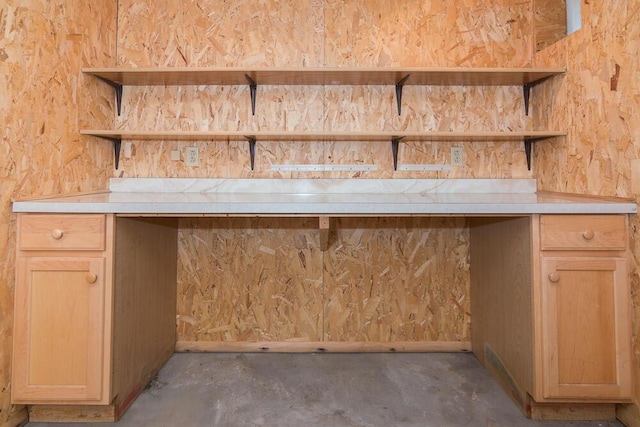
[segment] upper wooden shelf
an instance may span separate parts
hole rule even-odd
[[[135,140],[227,141],[253,139],[265,141],[377,141],[390,141],[395,139],[405,141],[449,141],[453,142],[496,141],[512,141],[535,140],[566,136],[566,132],[548,131],[521,131],[485,132],[415,131],[389,131],[373,132],[351,131],[228,131],[133,131],[111,130],[80,130],[81,134],[110,139]]]
[[[117,84],[126,86],[143,85],[242,85],[248,83],[247,76],[254,83],[260,85],[395,85],[401,82],[405,85],[527,85],[565,72],[565,68],[401,68],[266,68],[262,69],[250,68],[190,68],[82,68],[84,73],[93,75]]]

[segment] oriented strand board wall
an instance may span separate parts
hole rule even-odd
[[[210,219],[185,219],[179,232],[178,309],[178,339],[182,341],[281,341],[294,338],[309,341],[320,341],[322,336],[323,274],[322,259],[317,230],[318,218],[214,218]]]
[[[469,341],[469,304],[468,229],[463,220],[335,220],[334,241],[325,255],[317,250],[317,226],[303,220],[280,222],[271,220],[258,223],[195,219],[181,221],[179,279],[179,341],[226,341],[295,339],[349,341]],[[501,67],[529,65],[531,55],[531,3],[506,0],[423,1],[413,0],[339,0],[185,1],[179,2],[120,0],[118,34],[118,65],[138,67],[240,66],[273,67],[331,67],[454,66]],[[532,128],[532,118],[524,116],[521,87],[405,87],[402,116],[397,115],[393,86],[259,87],[256,114],[251,116],[248,87],[126,87],[122,116],[115,119],[117,128],[160,130],[414,130],[518,130]],[[310,142],[258,142],[255,171],[250,171],[247,142],[125,142],[119,175],[131,177],[368,178],[529,177],[522,143],[465,143],[465,167],[446,172],[393,172],[390,143]],[[399,163],[448,164],[451,143],[401,143]],[[373,172],[271,172],[272,164],[376,164],[379,169]],[[169,160],[170,151],[190,145],[200,147],[200,168],[191,168]],[[297,247],[301,239],[308,243],[304,250]]]
[[[531,6],[529,1],[491,0],[469,0],[453,2],[427,2],[415,0],[343,0],[185,1],[179,2],[120,0],[118,35],[118,65],[139,67],[152,66],[334,67],[449,66],[524,66],[531,61]],[[402,117],[396,111],[393,87],[365,86],[259,87],[256,116],[251,116],[248,87],[190,87],[148,88],[125,88],[124,114],[115,123],[123,129],[182,130],[412,130],[518,130],[531,128],[531,119],[524,116],[521,88],[405,87]],[[465,145],[467,166],[447,172],[393,172],[390,143],[258,143],[255,172],[249,169],[247,142],[241,141],[217,143],[134,142],[125,143],[120,176],[280,177],[424,177],[528,177],[522,143],[478,143]],[[400,163],[447,163],[451,143],[401,143]],[[272,164],[377,164],[378,172],[279,173],[269,171]],[[182,162],[170,162],[169,152],[195,143],[202,150],[200,168],[186,168]]]
[[[87,2],[82,0],[4,0],[0,5],[0,113],[2,124],[0,150],[0,425],[12,417],[20,416],[18,407],[11,407],[9,402],[15,250],[15,217],[11,212],[11,198],[67,192],[87,191],[106,188],[106,179],[111,173],[111,155],[107,143],[97,144],[80,138],[78,121],[94,126],[107,126],[113,123],[109,92],[100,84],[85,80],[80,71],[81,66],[92,65],[114,66],[115,48],[116,1]]]
[[[335,229],[329,249],[325,254],[324,315],[324,338],[328,341],[357,341],[378,342],[401,341],[470,341],[468,240],[469,235],[464,218],[437,218],[341,218],[335,220]]]
[[[540,188],[547,190],[630,197],[640,200],[640,85],[640,0],[611,0],[606,2],[582,1],[582,29],[534,56],[534,65],[567,65],[569,71],[565,76],[540,92],[538,102],[545,106],[533,120],[566,125],[569,133],[567,138],[552,144],[540,144],[535,151],[535,166]],[[634,309],[635,382],[640,385],[640,358],[637,353],[640,346],[640,273],[638,267],[640,260],[640,234],[637,216],[631,216],[631,238],[633,259],[631,264],[632,298]],[[640,426],[640,412],[635,404],[619,410],[618,416],[629,426]],[[640,389],[636,386],[636,401],[640,401]]]
[[[535,45],[535,51],[539,51],[565,37],[567,32],[566,11],[567,11],[566,0],[533,0],[534,31]]]
[[[179,240],[178,336],[180,341],[357,341],[378,342],[401,341],[469,341],[469,299],[468,232],[463,218],[338,218],[333,220],[329,248],[325,253],[319,249],[318,218],[235,218],[197,219],[183,219]]]

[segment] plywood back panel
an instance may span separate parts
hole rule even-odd
[[[566,10],[567,12],[566,0],[533,0],[534,31],[535,45],[535,50],[539,51],[553,44],[567,35]]]
[[[139,2],[132,0],[121,0],[119,11],[118,42],[118,65],[138,67],[249,66],[264,67],[368,67],[419,66],[505,67],[529,65],[531,54],[531,4],[500,0],[464,1],[452,3],[409,0],[345,0],[227,1]],[[125,88],[124,114],[116,119],[116,126],[124,130],[142,129],[165,130],[407,130],[530,130],[530,119],[524,116],[521,88],[405,87],[402,116],[397,115],[393,86],[276,87],[259,85],[255,117],[250,112],[249,87]],[[404,177],[528,177],[522,144],[507,145],[514,157],[492,143],[468,145],[465,166],[448,172],[394,172],[389,161],[391,149],[375,144],[327,144],[316,145],[281,143],[258,148],[256,170],[249,171],[246,151],[238,153],[235,144],[198,143],[203,160],[198,168],[186,168],[183,162],[169,162],[169,150],[184,150],[190,143],[166,143],[152,147],[133,141],[117,174],[123,176],[308,177],[338,177],[383,178]],[[324,172],[286,174],[270,171],[271,164],[377,164],[378,171],[364,173]],[[408,146],[403,163],[446,163],[451,143],[429,143]],[[435,157],[418,153],[438,153]]]
[[[460,220],[369,220],[336,220],[335,236],[342,250],[319,252],[317,224],[298,219],[284,227],[276,220],[182,220],[179,230],[179,341],[308,340],[468,340],[468,234]],[[335,0],[193,1],[173,2],[120,0],[118,34],[118,65],[137,67],[249,66],[264,67],[363,67],[422,66],[503,67],[528,65],[531,57],[531,4],[500,0],[429,2],[413,0]],[[397,113],[394,86],[258,86],[256,113],[251,115],[249,87],[192,86],[188,87],[125,87],[123,114],[115,120],[116,127],[125,130],[300,130],[407,131],[520,130],[532,129],[532,119],[525,115],[520,87],[405,87],[401,115]],[[528,177],[523,144],[487,142],[465,145],[465,166],[446,172],[394,172],[390,142],[258,142],[255,171],[249,169],[248,142],[159,142],[129,141],[125,142],[118,176],[141,176],[259,178],[397,178]],[[452,143],[411,143],[400,144],[399,164],[448,164]],[[376,165],[378,170],[365,172],[272,172],[273,164]],[[358,274],[368,268],[376,271],[376,291],[382,305],[371,309],[358,289]],[[186,146],[198,146],[201,164],[196,169],[168,160],[171,149],[184,152]],[[398,253],[392,242],[417,248],[413,257],[427,257],[433,262],[415,278],[415,259]],[[302,237],[310,245],[301,250],[296,246]],[[260,250],[277,247],[277,257]],[[387,266],[390,270],[381,276],[377,266]],[[351,242],[353,235],[363,234],[363,241]],[[296,285],[309,280],[313,286]],[[301,267],[300,253],[307,264]],[[346,310],[337,315],[338,305]]]
[[[463,218],[341,218],[335,220],[334,241],[325,255],[324,338],[328,341],[361,341],[374,342],[397,341],[469,341],[469,297],[468,231]]]
[[[469,342],[469,270],[467,257],[468,231],[462,218],[332,218],[328,251],[321,252],[317,218],[287,218],[237,219],[221,218],[217,219],[183,219],[180,224],[178,279],[178,341],[358,341],[377,342],[410,341],[429,342],[434,341]]]
[[[316,229],[317,218],[213,218],[209,219],[180,219],[178,258],[178,341],[282,341],[290,339],[310,341],[320,341],[322,333],[322,253],[319,247],[319,234]]]

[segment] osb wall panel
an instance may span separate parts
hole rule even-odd
[[[640,128],[637,118],[640,101],[637,96],[640,85],[637,60],[640,50],[638,39],[640,28],[632,24],[640,16],[639,1],[612,1],[605,6],[591,2],[582,4],[583,28],[557,43],[555,49],[545,49],[535,56],[536,64],[562,60],[565,54],[568,71],[565,76],[556,79],[536,95],[536,105],[544,106],[542,120],[551,120],[552,126],[564,124],[570,134],[559,144],[539,144],[536,151],[538,176],[541,187],[552,190],[608,195],[629,196],[636,194],[632,192],[632,166],[638,155]]]
[[[569,133],[567,138],[553,144],[541,144],[537,147],[535,165],[540,188],[547,190],[630,197],[640,200],[640,100],[640,64],[638,60],[640,53],[640,0],[613,0],[606,2],[582,1],[582,29],[543,50],[534,56],[534,65],[566,62],[568,69],[566,76],[540,92],[540,105],[548,105],[539,120],[550,120],[554,123],[564,123]],[[640,234],[637,217],[631,216],[631,237],[632,255],[631,270],[632,298],[634,310],[634,381],[640,385],[640,274],[638,267],[640,260]],[[617,414],[628,425],[640,425],[640,412],[637,405],[632,405]],[[636,386],[635,401],[640,401],[640,390]]]
[[[214,219],[181,219],[179,238],[178,307],[178,341],[264,341],[268,340],[390,341],[468,341],[470,320],[469,294],[468,231],[462,218],[333,218],[329,249],[325,252],[320,251],[317,218]]]
[[[323,279],[322,256],[319,246],[318,218],[214,218],[210,219],[182,219],[179,230],[178,315],[178,340],[195,341],[280,341],[290,339],[320,341],[322,336],[322,320]]]
[[[407,87],[404,94],[402,115],[397,114],[393,87],[366,86],[313,88],[289,86],[259,88],[256,116],[251,115],[248,88],[179,87],[161,88],[148,87],[126,90],[122,116],[117,118],[118,128],[135,130],[206,130],[359,131],[377,130],[390,131],[509,131],[529,128],[531,119],[525,116],[520,87]],[[256,151],[256,168],[250,171],[246,141],[213,142],[125,141],[120,172],[121,176],[256,177],[319,177],[334,178],[363,177],[367,178],[418,177],[528,177],[523,145],[519,143],[458,142],[454,143],[416,142],[402,143],[401,164],[444,164],[449,162],[449,150],[452,145],[463,145],[466,151],[466,166],[442,173],[426,172],[420,173],[394,172],[389,142],[259,142]],[[279,164],[375,164],[379,170],[370,172],[281,173],[271,171],[271,166]],[[197,145],[201,151],[199,168],[186,168],[183,162],[171,162],[168,157],[171,150],[184,151],[185,146]],[[493,100],[491,109],[482,100]]]
[[[325,0],[325,56],[327,65],[340,66],[423,66],[443,67],[460,66],[521,66],[530,63],[530,1],[488,0],[463,0],[454,2],[409,0],[365,0],[359,1]]]
[[[566,16],[566,0],[533,0],[534,33],[535,43],[535,51],[541,50],[566,36],[567,31]]]
[[[0,152],[0,425],[20,408],[11,406],[9,395],[10,384],[15,248],[15,217],[11,212],[11,199],[27,196],[83,191],[106,188],[106,179],[111,173],[111,155],[107,143],[98,144],[79,137],[79,122],[99,127],[113,125],[112,94],[101,84],[85,80],[79,69],[85,65],[115,66],[115,47],[116,1],[88,2],[77,0],[35,0],[29,1],[7,0],[0,3],[0,114],[2,121]]]
[[[240,1],[194,1],[174,2],[121,0],[119,10],[118,65],[140,67],[238,66],[275,67],[518,66],[529,65],[531,54],[531,1],[483,0],[451,2],[426,2],[414,0],[334,0]],[[465,130],[521,130],[531,128],[530,119],[524,116],[520,88],[405,87],[402,117],[397,115],[393,87],[361,86],[259,87],[256,116],[251,116],[248,87],[125,88],[125,112],[115,123],[119,129],[188,130]],[[233,162],[247,157],[247,152],[236,153],[236,146],[246,146],[241,140],[228,143],[186,142],[157,144],[153,142],[131,141],[118,175],[125,176],[291,177],[362,178],[425,177],[528,177],[522,143],[471,144],[465,141],[467,164],[450,172],[394,172],[391,165],[389,143],[322,143],[315,145],[285,142],[258,144],[255,172],[250,170],[247,162]],[[378,164],[375,172],[278,173],[270,171],[271,164],[337,164]],[[446,163],[451,143],[406,143],[404,163]],[[198,168],[185,168],[182,162],[169,162],[169,151],[195,144],[202,148],[204,161]],[[507,151],[509,160],[501,162]]]
[[[324,338],[329,341],[468,341],[470,337],[468,241],[469,237],[464,218],[335,218],[329,248],[325,255],[325,267]]]
[[[175,2],[120,0],[118,34],[118,65],[136,67],[250,66],[261,67],[348,67],[437,66],[496,67],[523,66],[531,63],[531,1],[483,0],[451,2],[427,2],[414,0],[302,1],[191,1]],[[268,316],[259,326],[255,314],[244,305],[216,307],[210,294],[225,289],[227,299],[255,304],[257,297],[286,292],[275,284],[261,292],[255,287],[264,255],[249,244],[242,256],[261,260],[242,273],[244,285],[232,278],[231,270],[208,272],[213,283],[192,275],[194,268],[207,269],[205,260],[221,267],[239,255],[226,249],[234,239],[243,242],[254,233],[249,226],[224,238],[224,246],[197,223],[181,222],[180,254],[219,254],[193,264],[186,255],[179,258],[180,340],[255,340],[296,338],[350,340],[468,340],[468,278],[466,233],[450,223],[438,224],[429,232],[402,221],[383,224],[378,236],[368,221],[363,243],[344,245],[351,252],[350,263],[338,265],[338,256],[324,259],[317,267],[335,273],[330,282],[321,282],[332,294],[325,302],[312,292],[314,317],[322,326],[297,325],[305,330],[295,330],[287,322],[306,318],[299,313],[268,308]],[[122,115],[116,119],[116,128],[137,130],[275,130],[408,131],[520,130],[532,128],[532,119],[524,115],[521,87],[405,87],[401,117],[397,114],[394,87],[383,86],[258,87],[256,115],[250,115],[249,87],[191,87],[126,87]],[[255,171],[250,171],[247,141],[212,142],[128,141],[124,145],[119,176],[294,178],[366,178],[529,177],[522,143],[455,143],[465,147],[465,166],[446,172],[394,172],[390,142],[257,142]],[[380,298],[392,298],[369,313],[356,289],[340,297],[337,286],[348,286],[337,278],[350,268],[360,271],[370,262],[367,253],[376,253],[376,265],[389,265],[391,274],[378,280]],[[451,143],[410,143],[401,143],[399,164],[448,164]],[[407,239],[432,263],[417,279],[406,258],[396,259],[382,235],[401,241]],[[270,166],[282,164],[376,165],[378,170],[370,172],[274,172]],[[193,169],[169,160],[170,151],[193,145],[200,147],[200,166]],[[288,269],[301,274],[297,252],[287,243],[279,261]],[[435,244],[420,240],[428,233],[432,242],[456,242],[442,256],[433,251]],[[427,276],[453,271],[442,290],[439,278],[427,283]],[[346,323],[336,324],[336,306],[348,307]],[[278,230],[278,238],[291,243],[298,230]],[[396,284],[405,279],[410,292],[404,296]],[[287,296],[304,297],[293,288],[286,288]],[[362,326],[373,318],[378,326]],[[228,289],[213,286],[229,281]]]

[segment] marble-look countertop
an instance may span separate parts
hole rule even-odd
[[[13,205],[14,212],[67,213],[108,213],[149,216],[162,215],[402,215],[520,215],[544,213],[567,214],[600,214],[637,213],[637,203],[625,200],[553,193],[536,192],[535,180],[529,179],[275,179],[206,179],[133,178],[129,179],[112,179],[107,192],[15,201]]]

